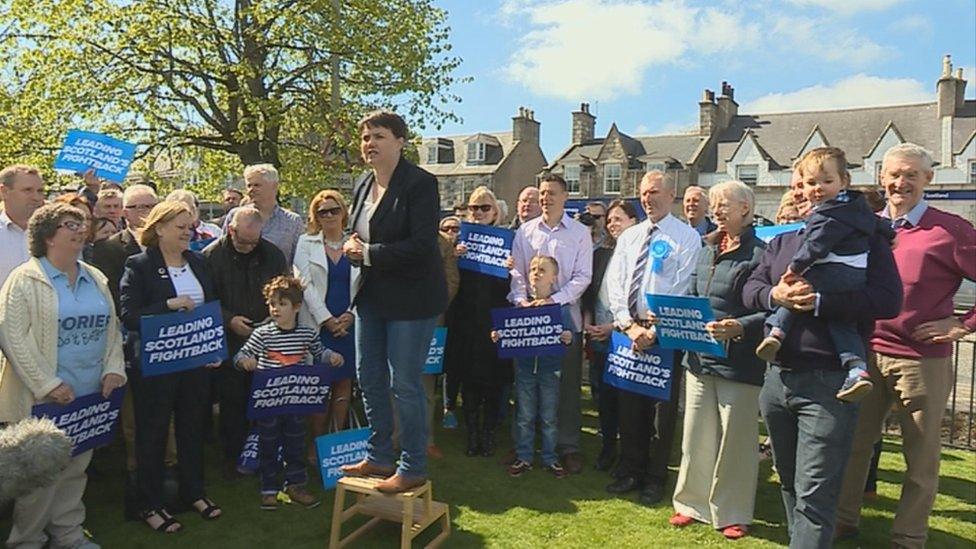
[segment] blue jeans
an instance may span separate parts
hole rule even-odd
[[[790,539],[790,548],[831,548],[838,501],[845,468],[850,453],[860,405],[841,401],[835,396],[848,374],[840,370],[817,370],[793,372],[774,365],[768,368],[760,395],[760,410],[769,432],[775,465],[779,474]]]
[[[535,359],[520,359],[515,369],[515,377],[517,396],[517,428],[516,451],[518,459],[531,463],[534,453],[535,422],[539,420],[542,443],[542,462],[545,467],[558,461],[556,450],[558,434],[557,416],[560,390],[560,374],[558,361],[554,367],[536,366],[535,361],[543,362],[545,358]]]
[[[356,342],[357,376],[364,395],[365,412],[371,428],[367,449],[367,461],[381,467],[392,467],[397,463],[392,439],[394,427],[393,414],[393,398],[397,404],[401,450],[398,474],[408,477],[427,477],[426,449],[427,445],[426,397],[422,381],[422,374],[437,318],[433,317],[416,320],[390,320],[374,314],[368,303],[359,303],[356,321]]]

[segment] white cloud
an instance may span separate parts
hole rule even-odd
[[[828,18],[816,19],[781,15],[773,18],[769,32],[774,42],[786,47],[793,54],[799,53],[826,61],[837,63],[842,63],[856,67],[864,67],[894,53],[890,50],[865,37],[861,32],[839,26],[838,22]]]
[[[807,7],[816,7],[828,10],[847,14],[865,11],[878,11],[885,10],[905,0],[789,0],[791,4]]]
[[[920,15],[909,15],[896,20],[889,25],[889,31],[900,34],[917,35],[931,35],[933,31],[933,23],[927,17]]]
[[[740,112],[749,113],[766,113],[849,108],[924,102],[934,100],[935,96],[928,85],[914,79],[906,78],[884,78],[862,74],[858,74],[830,84],[820,84],[785,93],[772,93],[746,103],[740,108]]]
[[[645,74],[650,68],[683,62],[689,54],[714,54],[751,47],[760,33],[758,24],[747,24],[741,15],[713,8],[692,7],[679,0],[666,0],[655,4],[637,0],[557,0],[517,5],[506,1],[503,10],[527,20],[533,29],[523,37],[519,49],[510,59],[505,71],[509,78],[524,85],[537,95],[576,101],[580,99],[603,100],[640,92]]]

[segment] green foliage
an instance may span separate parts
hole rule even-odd
[[[308,195],[326,183],[358,169],[356,120],[366,111],[380,107],[396,108],[415,128],[438,128],[445,121],[457,119],[448,107],[459,99],[450,90],[465,79],[454,76],[461,60],[451,55],[446,14],[427,0],[0,0],[0,68],[7,77],[0,89],[0,162],[27,161],[48,166],[68,127],[92,129],[139,143],[143,166],[156,166],[159,156],[195,159],[201,173],[191,174],[208,194],[221,187],[245,165],[266,161],[281,166],[287,194]]]

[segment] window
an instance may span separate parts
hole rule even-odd
[[[581,168],[577,165],[567,165],[564,169],[564,178],[567,184],[567,189],[569,193],[578,194],[580,191],[580,176]]]
[[[620,193],[621,181],[621,164],[606,164],[604,167],[604,193]]]
[[[976,184],[976,160],[971,160],[968,164],[969,169],[968,178],[968,182],[971,184]]]
[[[736,179],[748,185],[756,185],[758,178],[758,165],[739,165],[736,169]]]
[[[645,171],[648,172],[655,171],[665,172],[666,168],[665,163],[659,162],[652,163],[645,163]]]
[[[467,145],[467,162],[469,163],[484,162],[485,158],[485,144],[481,142],[472,142]]]
[[[426,162],[428,164],[438,164],[438,145],[430,145],[427,147]]]
[[[877,184],[880,185],[882,184],[883,165],[883,161],[875,161],[875,179]]]

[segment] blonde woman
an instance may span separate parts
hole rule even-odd
[[[495,444],[494,431],[498,419],[502,390],[513,381],[512,361],[498,359],[496,348],[490,337],[492,331],[490,309],[510,306],[507,300],[509,280],[461,269],[459,288],[447,320],[448,340],[445,352],[445,367],[451,384],[452,377],[460,381],[467,435],[466,456],[493,456]],[[496,198],[490,189],[480,185],[471,194],[467,203],[467,222],[496,226],[501,220]],[[457,244],[457,252],[461,255],[467,252],[464,244]]]
[[[208,521],[222,516],[222,510],[204,493],[203,454],[206,410],[210,402],[210,371],[200,368],[143,378],[139,367],[140,361],[136,355],[131,371],[135,408],[138,500],[142,519],[154,530],[167,533],[179,531],[183,526],[162,506],[164,457],[170,417],[175,416],[180,499]],[[121,318],[130,335],[139,334],[142,316],[192,309],[216,298],[215,286],[203,255],[188,249],[195,216],[188,206],[179,201],[165,201],[155,205],[146,218],[139,240],[145,251],[128,258],[120,285]],[[220,366],[218,362],[206,366],[213,368]]]
[[[348,208],[340,192],[332,188],[320,192],[312,199],[309,209],[306,234],[300,236],[297,244],[294,264],[304,284],[305,307],[300,310],[300,320],[303,324],[320,328],[321,344],[343,356],[344,363],[332,385],[331,400],[327,411],[310,417],[310,431],[313,437],[324,434],[331,424],[337,429],[345,428],[355,369],[355,347],[353,301],[359,284],[360,268],[352,264],[341,250],[345,241],[344,229],[348,221]],[[314,453],[314,446],[310,446],[310,451]]]

